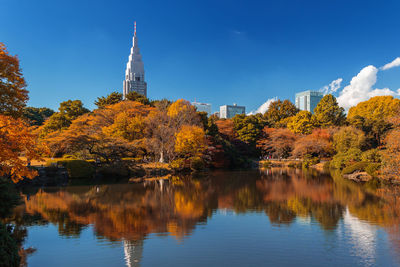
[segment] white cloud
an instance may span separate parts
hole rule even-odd
[[[344,80],[342,78],[338,78],[330,83],[330,84],[323,87],[320,90],[324,95],[329,94],[335,93],[341,86],[341,82]]]
[[[258,113],[264,114],[268,109],[270,104],[275,101],[277,101],[277,97],[269,99],[264,103],[255,111],[251,111],[251,112],[247,114],[250,115],[254,115]]]
[[[384,66],[379,69],[384,70],[391,69],[391,68],[400,66],[400,57],[397,57],[396,59],[389,63],[384,65]]]
[[[398,96],[400,92],[400,89],[396,92],[389,89],[390,88],[377,89],[372,87],[376,84],[378,70],[375,66],[369,65],[361,70],[357,75],[353,77],[349,85],[343,88],[338,97],[337,100],[340,106],[341,106],[347,110],[351,107],[354,106],[363,101],[365,101],[372,97],[377,96],[387,95]]]

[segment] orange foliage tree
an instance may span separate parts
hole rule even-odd
[[[77,153],[83,156],[93,157],[94,156],[103,158],[108,162],[114,159],[133,154],[137,151],[138,146],[136,141],[143,139],[143,133],[135,127],[142,124],[142,117],[147,115],[153,108],[137,102],[129,101],[124,101],[119,103],[96,110],[91,113],[87,113],[75,119],[67,129],[52,133],[45,137],[44,141],[47,142],[53,154],[62,153]],[[139,123],[130,125],[134,121]]]
[[[32,178],[37,174],[36,171],[30,170],[27,166],[28,162],[31,160],[40,158],[39,151],[34,135],[30,133],[28,127],[22,119],[15,119],[10,116],[0,115],[0,176],[3,176],[11,178],[13,182],[17,182],[25,177],[28,178]],[[26,156],[26,161],[19,157],[22,155]]]
[[[4,44],[0,42],[0,114],[9,115],[14,117],[18,117],[22,115],[23,108],[25,107],[25,104],[28,99],[28,92],[25,88],[26,84],[21,71],[18,58],[9,54]]]
[[[302,157],[308,154],[317,157],[327,157],[333,155],[334,151],[332,143],[333,129],[314,129],[310,135],[306,135],[299,138],[294,144],[293,156],[298,157]]]
[[[219,133],[225,136],[229,139],[232,140],[235,138],[236,134],[234,128],[234,124],[232,120],[230,119],[225,119],[223,120],[219,120],[215,121],[216,126],[217,125]]]
[[[384,165],[383,172],[384,178],[388,179],[393,178],[400,181],[400,117],[395,117],[391,121],[396,127],[390,131],[387,135],[384,141],[385,145],[385,149],[383,150],[382,155]]]
[[[263,130],[263,136],[257,143],[257,147],[261,149],[263,154],[266,155],[275,157],[280,158],[286,158],[290,156],[294,146],[294,144],[298,137],[291,131],[287,129],[281,128],[275,129],[277,128],[271,128],[265,127]]]

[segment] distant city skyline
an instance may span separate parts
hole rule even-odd
[[[28,85],[30,99],[27,105],[57,109],[60,102],[70,99],[81,99],[86,107],[93,109],[97,97],[106,95],[114,91],[121,92],[127,55],[131,46],[134,20],[138,22],[141,52],[146,63],[146,77],[150,99],[184,99],[212,104],[214,113],[220,106],[232,103],[245,106],[248,112],[257,110],[266,101],[276,97],[294,102],[295,93],[306,90],[334,92],[340,104],[347,108],[374,95],[389,94],[398,97],[400,85],[400,59],[399,34],[400,22],[397,18],[400,2],[388,1],[381,5],[371,1],[360,2],[343,0],[327,3],[316,1],[270,1],[266,2],[248,1],[244,2],[212,1],[193,2],[177,1],[162,2],[154,1],[139,2],[113,1],[60,1],[51,4],[47,1],[1,0],[2,10],[0,36],[10,52],[19,56],[23,73]]]

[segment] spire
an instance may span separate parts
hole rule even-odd
[[[136,36],[136,20],[134,23],[134,36]]]

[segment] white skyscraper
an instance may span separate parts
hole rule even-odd
[[[147,83],[145,82],[144,71],[144,67],[141,56],[136,35],[136,23],[135,21],[134,26],[133,46],[132,46],[127,65],[125,75],[125,79],[123,83],[123,93],[124,99],[129,92],[134,91],[147,97]]]

